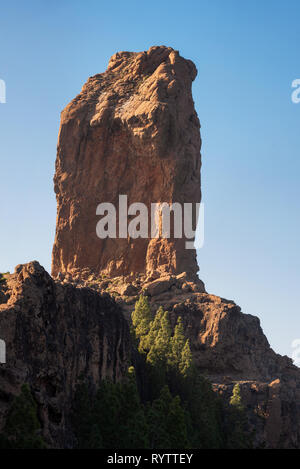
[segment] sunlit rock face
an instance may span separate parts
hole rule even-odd
[[[53,251],[52,274],[69,273],[86,269],[96,274],[105,273],[110,277],[134,274],[157,275],[185,273],[194,280],[198,269],[195,250],[185,248],[186,238],[174,238],[174,232],[169,239],[158,238],[134,239],[128,237],[113,239],[100,239],[95,232],[99,218],[96,214],[96,208],[100,203],[109,202],[119,209],[119,195],[127,195],[129,205],[136,202],[143,202],[150,211],[151,203],[200,203],[200,191],[201,143],[199,122],[194,106],[191,88],[197,73],[195,65],[189,60],[182,58],[177,51],[167,47],[153,47],[146,51],[138,53],[120,52],[111,57],[106,72],[91,77],[83,87],[81,93],[62,111],[54,182],[58,205],[56,237]]]
[[[120,309],[108,295],[102,295],[88,288],[77,288],[73,285],[55,282],[37,261],[16,267],[14,274],[8,276],[6,284],[0,286],[3,297],[0,306],[0,336],[6,345],[6,363],[0,364],[0,434],[4,425],[13,397],[19,394],[22,385],[28,382],[38,406],[43,434],[50,447],[72,447],[74,443],[68,419],[76,387],[83,375],[94,390],[103,378],[114,381],[119,381],[125,376],[130,362],[131,346],[129,328]]]

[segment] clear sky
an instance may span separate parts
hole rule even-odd
[[[299,219],[300,199],[299,174],[300,170],[299,143],[300,105],[291,102],[291,82],[300,76],[299,48],[300,40],[300,0],[259,0],[131,1],[61,0],[17,1],[1,2],[0,31],[1,50],[0,63],[0,79],[5,80],[7,88],[7,104],[0,104],[1,205],[0,256],[0,271],[13,271],[15,265],[36,259],[49,271],[55,226],[56,204],[52,185],[60,111],[77,94],[88,77],[105,70],[110,56],[120,50],[141,51],[153,45],[167,45],[179,50],[181,55],[194,61],[198,69],[198,76],[193,86],[196,107],[202,126],[203,152],[202,187],[206,213],[205,244],[197,256],[201,267],[200,277],[205,281],[208,291],[237,302],[245,313],[258,315],[271,345],[276,352],[292,355],[291,341],[300,337],[299,291],[300,287]]]

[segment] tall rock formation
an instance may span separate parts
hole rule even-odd
[[[80,288],[54,281],[44,269],[35,261],[28,264],[17,266],[14,274],[8,276],[6,282],[0,286],[0,338],[6,342],[6,363],[0,363],[0,434],[3,427],[13,397],[19,394],[22,384],[29,383],[32,389],[39,408],[39,416],[42,423],[43,435],[51,447],[68,447],[73,445],[68,419],[75,390],[81,376],[86,377],[95,389],[104,377],[118,382],[126,373],[130,362],[131,346],[129,328],[120,309],[108,295],[101,295],[88,288]]]
[[[143,202],[149,210],[149,234],[151,203],[200,202],[200,168],[201,164],[200,149],[200,126],[192,98],[191,87],[197,73],[195,65],[189,60],[182,58],[177,51],[167,47],[152,47],[147,51],[139,53],[119,52],[111,58],[106,72],[91,77],[83,87],[81,92],[62,112],[54,183],[57,200],[57,226],[53,254],[52,272],[55,277],[59,273],[74,272],[87,269],[96,274],[104,273],[111,277],[140,273],[145,275],[187,272],[190,278],[195,278],[198,270],[195,249],[185,249],[185,239],[174,238],[171,231],[171,238],[133,239],[128,237],[113,239],[99,239],[96,234],[96,226],[100,217],[96,215],[96,207],[101,203],[110,202],[118,209],[120,195],[128,195],[128,205],[137,202]]]

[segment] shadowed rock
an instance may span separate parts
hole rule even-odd
[[[67,447],[73,444],[69,439],[67,416],[70,410],[75,388],[81,376],[85,377],[95,389],[104,377],[118,382],[125,374],[130,360],[131,345],[128,326],[119,308],[108,295],[101,295],[90,289],[54,282],[47,272],[36,261],[28,264],[17,266],[14,274],[8,276],[6,288],[6,302],[0,305],[0,337],[6,342],[6,364],[0,364],[0,434],[13,396],[19,394],[22,383],[29,383],[34,392],[34,396],[38,404],[44,435],[48,443],[52,446]]]

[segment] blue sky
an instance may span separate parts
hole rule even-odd
[[[0,104],[1,206],[0,255],[0,271],[13,270],[16,264],[36,259],[49,271],[55,226],[56,206],[52,185],[60,111],[79,91],[89,76],[104,71],[111,54],[121,50],[142,51],[153,45],[167,45],[179,50],[181,55],[194,61],[198,69],[198,76],[193,86],[195,103],[202,127],[203,151],[202,187],[206,213],[205,226],[205,244],[198,254],[201,269],[200,277],[205,281],[208,291],[236,301],[245,313],[258,315],[271,345],[278,353],[292,355],[291,341],[300,337],[299,293],[300,275],[299,237],[300,233],[299,142],[300,106],[291,102],[291,82],[300,76],[299,48],[300,38],[299,16],[300,4],[298,0],[276,1],[232,0],[125,2],[114,2],[63,0],[11,1],[1,5],[0,36],[1,43],[0,78],[5,80],[7,88],[7,104]]]

